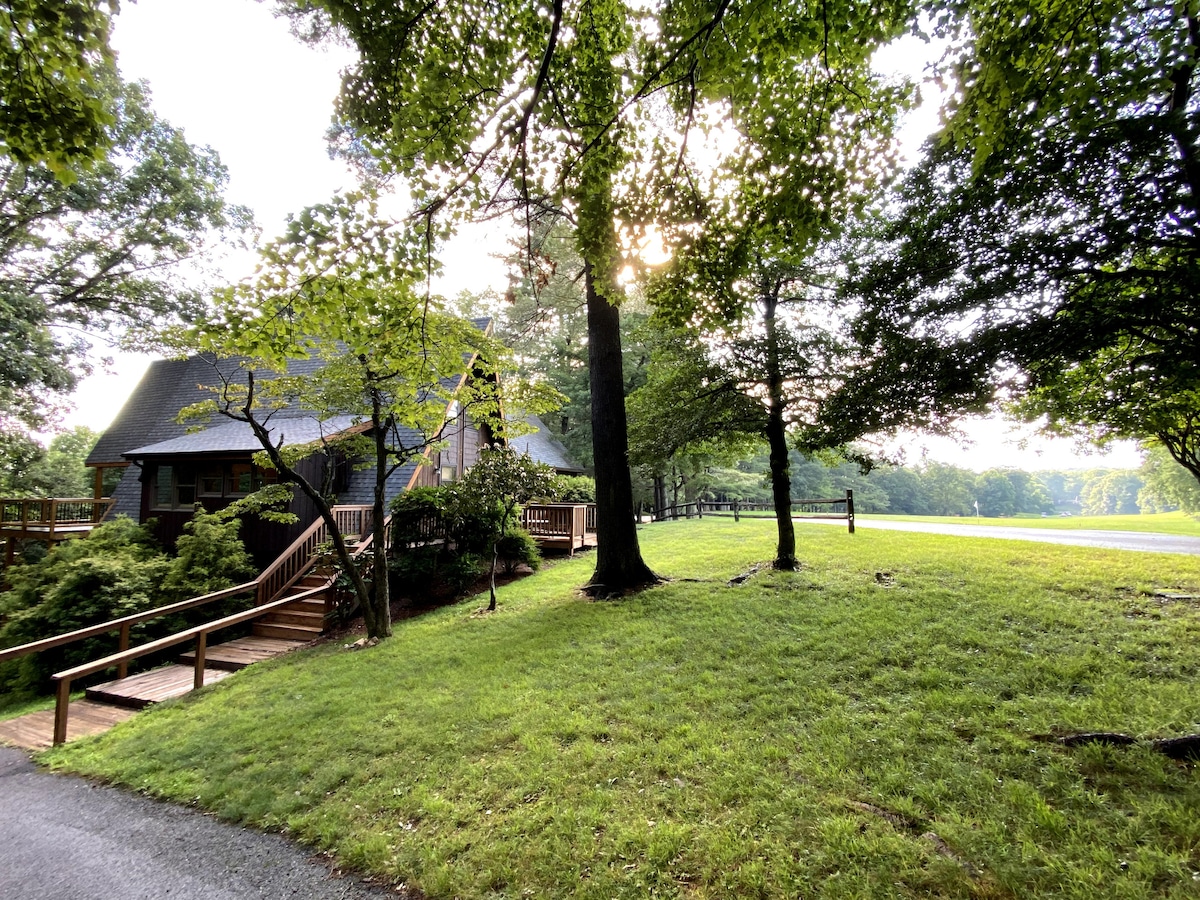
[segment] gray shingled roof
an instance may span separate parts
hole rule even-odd
[[[247,423],[236,421],[226,421],[189,434],[125,451],[126,457],[135,459],[150,456],[172,456],[221,452],[258,452],[262,446]],[[294,415],[272,417],[267,424],[274,441],[282,440],[289,445],[306,444],[344,432],[360,424],[354,416],[338,416],[322,421],[310,416]]]
[[[508,444],[519,453],[527,455],[532,459],[550,466],[561,473],[583,473],[584,469],[571,459],[566,448],[553,434],[537,416],[529,415],[525,419],[536,431],[526,435],[510,439]]]

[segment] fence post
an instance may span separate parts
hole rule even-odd
[[[846,489],[846,496],[847,515],[848,525],[848,531],[851,535],[855,533],[854,511],[853,492],[851,489]]]
[[[118,651],[122,653],[129,649],[130,635],[130,622],[125,622],[120,626]],[[118,664],[117,671],[117,675],[118,679],[126,678],[128,671],[128,660],[123,660]]]
[[[67,737],[67,723],[69,711],[69,700],[71,683],[70,679],[59,680],[56,698],[55,715],[52,743],[57,746],[65,742]]]
[[[206,656],[207,632],[202,632],[198,637],[195,655],[194,688],[197,690],[203,687]]]

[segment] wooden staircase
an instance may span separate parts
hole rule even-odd
[[[326,588],[320,595],[306,597],[264,616],[253,624],[253,634],[260,638],[307,642],[316,639],[324,630],[325,617],[332,611],[332,577],[310,572],[288,588],[284,597],[310,591],[315,588]],[[213,659],[210,651],[209,660]]]
[[[239,669],[303,646],[322,635],[326,616],[333,608],[333,577],[311,570],[315,547],[324,539],[324,525],[317,521],[255,581],[209,595],[0,652],[0,658],[15,657],[121,628],[121,650],[112,656],[55,675],[59,685],[58,709],[0,722],[0,741],[31,749],[42,749],[71,738],[106,730],[133,710],[185,694],[199,685],[217,682]],[[249,590],[257,595],[257,607],[130,650],[128,646],[129,626],[133,623]],[[199,637],[194,649],[181,655],[176,663],[89,687],[83,700],[68,701],[71,679],[118,665],[120,673],[129,660],[194,637]],[[336,507],[338,523],[360,551],[372,545],[371,537],[365,533],[366,507]],[[207,647],[207,632],[250,621],[252,635]]]

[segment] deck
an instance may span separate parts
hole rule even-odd
[[[194,652],[189,652],[180,657],[180,663],[164,666],[87,688],[84,699],[70,701],[66,740],[98,734],[131,717],[138,711],[156,703],[184,695],[194,688]],[[212,684],[251,664],[277,656],[304,645],[304,641],[255,637],[251,636],[216,645],[207,650],[203,684]],[[52,747],[56,711],[49,708],[0,723],[0,742],[35,752]]]
[[[596,508],[594,504],[529,504],[522,510],[521,525],[543,549],[564,550],[571,554],[577,550],[596,546],[597,541],[596,526]]]
[[[99,524],[115,501],[111,499],[71,498],[0,498],[0,540],[5,544],[5,565],[13,564],[16,541],[36,540],[48,544],[87,534]]]

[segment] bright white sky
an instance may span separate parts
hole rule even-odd
[[[122,4],[112,37],[123,76],[149,81],[156,113],[184,130],[191,143],[215,147],[230,172],[228,200],[251,207],[267,239],[280,231],[288,213],[328,198],[335,190],[354,186],[354,176],[340,163],[329,159],[323,139],[339,84],[339,70],[352,58],[345,48],[316,50],[302,45],[288,33],[286,22],[273,18],[269,4],[238,0],[139,0]],[[976,443],[965,449],[950,440],[916,437],[905,442],[908,460],[917,462],[925,452],[930,458],[978,470],[996,466],[1014,466],[1030,470],[1098,466],[1134,467],[1140,463],[1136,449],[1130,445],[1106,455],[1078,456],[1072,442],[1030,438],[1028,431],[1012,435],[1004,422],[975,422],[967,429]],[[94,375],[81,386],[66,424],[103,429],[109,424],[149,363],[144,357],[119,356],[112,373]],[[448,274],[437,289],[446,294],[505,287],[503,267],[490,256],[495,250],[479,232],[458,240],[446,253]],[[225,269],[232,279],[250,274],[254,259],[247,257],[230,262]],[[927,131],[937,118],[926,109],[909,129],[918,135]],[[919,43],[892,56],[919,58],[925,53]]]

